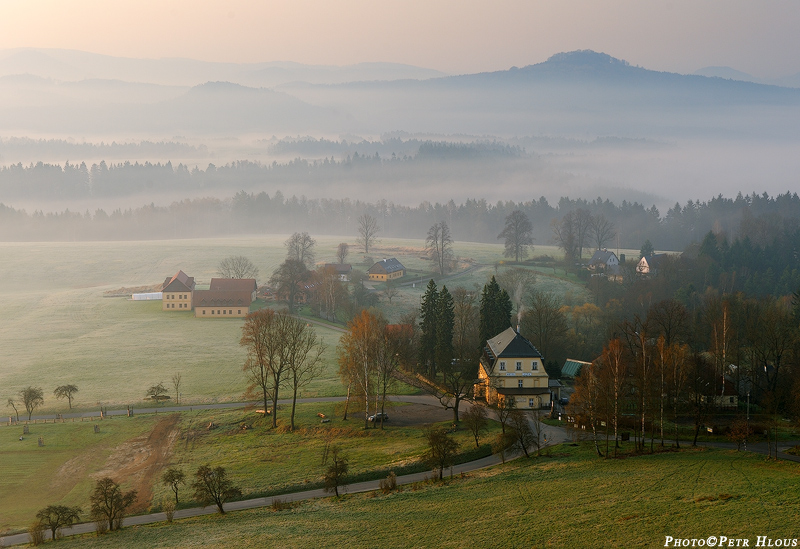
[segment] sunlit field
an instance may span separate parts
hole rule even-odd
[[[28,385],[43,387],[46,402],[36,413],[62,413],[68,410],[66,401],[57,401],[51,393],[57,385],[74,384],[79,388],[74,405],[80,412],[106,407],[142,406],[147,388],[162,381],[173,393],[169,381],[173,374],[182,374],[181,401],[189,404],[240,400],[246,388],[241,370],[246,351],[239,344],[243,319],[196,320],[191,312],[161,312],[161,302],[134,302],[122,297],[104,297],[105,291],[158,284],[180,269],[194,277],[199,285],[210,283],[222,258],[240,254],[249,257],[260,269],[259,283],[264,283],[286,255],[283,243],[288,235],[223,239],[174,240],[135,242],[59,243],[0,243],[0,297],[3,301],[3,319],[0,334],[0,395],[3,403]],[[316,262],[334,262],[337,244],[349,240],[352,251],[348,259],[356,270],[366,271],[373,260],[396,256],[409,270],[407,281],[418,280],[416,284],[401,286],[391,305],[382,299],[379,307],[392,322],[416,307],[431,274],[431,264],[424,257],[422,240],[383,239],[367,259],[355,245],[353,237],[317,237]],[[454,287],[480,288],[494,273],[502,271],[502,244],[455,243],[453,252],[461,259],[457,273],[439,283]],[[314,325],[326,347],[325,366],[320,377],[303,390],[303,396],[328,396],[345,394],[337,373],[335,351],[341,331]],[[537,286],[564,296],[582,296],[583,286],[541,273]],[[458,272],[472,266],[477,268],[461,276]],[[553,248],[535,252],[554,255]],[[384,285],[375,282],[375,290],[380,292]]]
[[[766,462],[762,456],[721,450],[695,450],[604,461],[592,455],[590,448],[555,447],[549,457],[528,460],[522,459],[440,484],[402,488],[402,492],[385,495],[374,493],[312,501],[294,509],[275,512],[268,508],[202,517],[142,527],[130,527],[112,535],[60,541],[65,548],[146,547],[415,547],[664,547],[666,536],[681,539],[720,537],[749,539],[748,547],[755,547],[757,537],[798,539],[797,520],[800,503],[796,488],[798,464]]]

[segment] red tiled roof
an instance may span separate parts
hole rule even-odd
[[[233,306],[240,307],[249,307],[251,303],[251,292],[247,291],[226,291],[204,290],[199,290],[194,292],[193,302],[195,307],[229,307]]]
[[[162,292],[166,291],[169,292],[191,291],[194,289],[195,285],[194,277],[190,277],[181,270],[179,270],[174,276],[166,278],[164,283],[162,286]]]
[[[242,291],[253,292],[257,290],[256,279],[243,279],[221,278],[212,278],[210,284],[210,291]]]

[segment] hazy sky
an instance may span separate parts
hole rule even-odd
[[[213,61],[251,62],[264,61],[293,61],[302,63],[343,65],[361,62],[388,61],[428,67],[454,73],[495,70],[541,62],[554,53],[586,48],[601,51],[651,69],[688,73],[705,66],[729,66],[760,77],[774,77],[800,73],[800,0],[787,0],[385,0],[0,0],[0,49],[23,47],[67,48],[127,57],[184,57]]]

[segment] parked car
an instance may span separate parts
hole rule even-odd
[[[569,404],[569,397],[561,397],[559,400],[559,404],[563,406]]]
[[[368,417],[368,421],[375,423],[380,422],[387,422],[389,418],[388,419],[388,414],[384,413],[379,413],[375,414]]]

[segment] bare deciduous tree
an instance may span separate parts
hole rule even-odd
[[[453,460],[457,453],[459,446],[458,442],[449,437],[447,433],[443,428],[435,427],[431,427],[426,430],[424,435],[427,443],[427,448],[422,456],[423,462],[435,470],[438,469],[439,480],[443,480],[443,475],[444,469],[452,464]]]
[[[59,386],[54,390],[54,394],[57,399],[67,398],[68,400],[69,408],[71,411],[74,394],[78,392],[78,386],[70,384]]]
[[[255,266],[249,258],[240,255],[238,256],[230,256],[219,262],[218,269],[218,275],[223,278],[240,279],[257,279],[260,270]]]
[[[51,538],[55,541],[61,537],[61,529],[70,527],[80,519],[81,511],[81,507],[72,507],[61,505],[50,505],[45,508],[37,512],[36,517],[40,524],[51,531]]]
[[[399,290],[396,285],[395,281],[393,280],[387,280],[385,286],[383,293],[384,297],[388,300],[390,306],[393,298],[399,295]]]
[[[325,491],[329,492],[333,491],[338,498],[339,494],[338,488],[344,484],[348,473],[349,467],[348,461],[338,446],[334,446],[329,449],[327,458],[330,460],[330,464],[325,472],[323,476]]]
[[[425,247],[439,274],[443,275],[450,270],[451,263],[453,259],[453,242],[447,222],[440,222],[433,225],[429,230],[426,238]]]
[[[28,414],[28,418],[30,422],[33,413],[36,409],[44,404],[43,391],[41,387],[35,387],[29,386],[19,392],[19,396]]]
[[[525,213],[519,210],[515,210],[506,217],[504,230],[496,237],[505,241],[504,257],[514,257],[516,263],[522,258],[528,257],[528,249],[533,245],[533,239],[531,235],[533,228],[531,223]]]
[[[280,333],[283,313],[277,313],[271,309],[262,309],[247,315],[242,330],[241,345],[247,348],[248,355],[243,367],[248,383],[248,397],[258,390],[263,401],[265,415],[269,410],[269,403],[272,402],[272,426],[277,427],[277,403],[279,390],[284,378],[284,372],[285,364],[281,362],[280,357],[282,342]]]
[[[182,470],[175,467],[169,467],[163,474],[161,478],[163,484],[170,487],[174,493],[175,497],[175,504],[179,504],[178,494],[180,485],[185,483],[185,474]]]
[[[167,390],[162,381],[159,384],[152,386],[147,390],[146,395],[147,399],[153,400],[157,403],[170,399],[170,395],[167,395]]]
[[[107,529],[111,531],[121,528],[126,510],[136,499],[138,493],[134,490],[123,493],[119,484],[107,477],[97,480],[94,490],[90,496],[90,512],[93,519],[98,522],[103,522]]]
[[[314,248],[316,241],[306,232],[294,232],[284,244],[287,249],[287,259],[295,260],[304,264],[307,268],[311,268],[314,264],[315,257]]]
[[[224,467],[218,466],[212,469],[210,465],[206,464],[198,468],[195,474],[195,479],[192,485],[194,492],[194,499],[204,507],[214,503],[217,507],[220,514],[225,513],[223,506],[225,502],[241,496],[242,491],[231,482],[227,477],[226,471]]]
[[[302,291],[301,287],[301,283],[308,279],[310,275],[305,263],[298,259],[289,258],[284,261],[275,271],[270,279],[269,283],[280,296],[285,296],[288,303],[289,311],[293,313],[295,309],[295,302]]]
[[[297,398],[299,389],[312,381],[320,372],[322,365],[322,355],[325,350],[324,344],[320,341],[312,328],[305,322],[293,317],[286,317],[283,321],[281,357],[281,361],[286,363],[287,379],[292,391],[291,430],[295,428],[294,422]]]
[[[614,224],[605,218],[605,216],[601,214],[597,214],[591,218],[590,230],[592,239],[598,250],[603,248],[607,242],[611,241],[616,234],[616,230]]]
[[[370,247],[374,246],[378,243],[377,234],[379,232],[379,228],[377,220],[369,214],[364,214],[358,218],[358,228],[359,236],[356,242],[363,247],[365,254],[369,254]]]
[[[176,400],[176,404],[180,404],[180,387],[182,379],[182,376],[180,372],[173,374],[171,379],[173,386],[175,390]]]
[[[349,244],[343,242],[338,245],[336,255],[339,264],[344,264],[349,254]]]
[[[7,402],[7,406],[11,407],[14,411],[16,416],[17,423],[19,420],[19,411],[13,398],[9,398]]]
[[[467,411],[462,414],[461,418],[463,423],[473,436],[475,440],[476,448],[480,447],[479,440],[480,434],[484,432],[488,425],[488,416],[486,407],[475,402]]]

